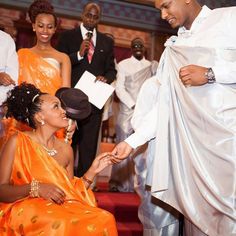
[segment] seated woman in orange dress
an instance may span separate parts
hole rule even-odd
[[[94,197],[92,191],[88,189],[96,174],[111,164],[111,154],[107,152],[96,157],[90,168],[83,177],[79,178],[73,176],[73,152],[70,145],[56,138],[54,134],[59,129],[68,126],[68,120],[59,100],[54,96],[43,93],[34,86],[34,85],[23,83],[12,90],[8,97],[6,104],[8,108],[8,115],[12,116],[17,120],[28,123],[35,130],[22,132],[19,131],[10,137],[3,149],[0,159],[0,235],[4,236],[11,235],[44,235],[69,236],[73,235],[80,236],[89,236],[87,235],[100,236],[106,235],[117,236],[116,224],[113,215],[103,210],[96,207],[96,202]]]
[[[43,92],[53,95],[61,87],[71,87],[71,64],[68,55],[59,51],[52,47],[51,40],[56,31],[57,25],[57,18],[53,11],[53,7],[47,0],[35,0],[30,6],[28,11],[32,25],[33,30],[36,36],[36,44],[31,48],[23,48],[18,51],[19,71],[18,84],[25,82],[33,84]],[[13,119],[4,119],[3,124],[4,124],[5,134],[0,143],[0,148],[5,143],[9,136],[17,130],[29,130],[29,127],[18,122]],[[64,130],[57,132],[58,137],[63,138]]]

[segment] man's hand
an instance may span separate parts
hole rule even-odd
[[[190,65],[180,68],[179,75],[180,78],[182,82],[186,87],[191,86],[200,86],[205,84],[208,82],[206,77],[205,76],[206,71],[207,73],[208,68],[200,66],[194,65]]]
[[[114,157],[112,157],[112,162],[114,163],[118,163],[120,162],[129,156],[133,149],[129,144],[124,141],[116,145],[116,146],[112,151],[112,155],[113,153]]]
[[[106,83],[107,81],[107,79],[103,76],[97,76],[95,82],[98,81],[100,81]]]
[[[7,86],[11,85],[15,85],[15,81],[6,73],[4,72],[0,72],[0,85]]]
[[[84,39],[86,40],[83,40],[80,46],[80,48],[79,53],[81,57],[84,57],[87,52],[88,52],[89,48],[90,40],[88,39]]]

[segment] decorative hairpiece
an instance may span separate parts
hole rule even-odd
[[[41,95],[37,94],[32,98],[32,103],[34,103],[35,99]]]

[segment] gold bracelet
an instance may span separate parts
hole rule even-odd
[[[90,179],[89,180],[84,174],[82,178],[88,185],[90,185],[94,182],[92,181]]]
[[[39,186],[40,188],[39,184],[39,181],[38,181],[34,179],[33,179],[30,185],[30,189],[29,196],[33,198],[39,197]]]

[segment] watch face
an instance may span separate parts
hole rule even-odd
[[[211,84],[215,82],[215,76],[213,71],[212,68],[209,68],[205,74],[206,78],[207,79],[209,84]]]

